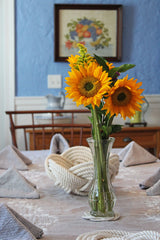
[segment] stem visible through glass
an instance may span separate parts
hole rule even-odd
[[[94,147],[94,165],[97,169],[95,171],[95,176],[97,180],[98,193],[93,193],[92,197],[96,199],[95,200],[92,204],[93,212],[100,212],[103,214],[107,213],[105,212],[107,211],[113,214],[113,205],[112,196],[109,187],[108,179],[107,174],[109,174],[108,161],[106,161],[106,157],[109,161],[109,153],[110,151],[109,147],[110,143],[109,139],[101,139],[98,118],[96,109],[92,109],[93,122],[93,126],[94,132],[93,131]]]

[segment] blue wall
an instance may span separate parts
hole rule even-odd
[[[68,63],[60,62],[54,62],[54,46],[53,42],[54,36],[53,8],[55,3],[63,3],[70,4],[74,1],[65,0],[67,1],[41,0],[16,0],[16,5],[15,9],[16,13],[16,96],[43,96],[51,93],[56,95],[57,90],[47,88],[47,76],[50,74],[61,74],[63,81],[63,89],[65,86],[65,77],[68,76],[68,72],[69,68]],[[160,22],[159,18],[160,14],[160,0],[102,0],[97,2],[97,0],[83,0],[79,1],[75,0],[74,3],[90,4],[94,3],[103,4],[123,4],[123,36],[122,57],[122,61],[118,63],[114,63],[115,67],[123,63],[132,63],[136,64],[136,67],[128,72],[130,78],[131,77],[138,78],[138,80],[143,82],[144,94],[160,94]]]

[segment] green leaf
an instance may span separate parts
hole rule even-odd
[[[133,64],[124,64],[120,66],[118,70],[118,72],[124,72],[136,66]]]
[[[108,126],[104,125],[101,127],[101,133],[102,139],[107,139],[112,132],[112,126]]]
[[[90,111],[92,109],[92,105],[90,104],[86,106]]]
[[[109,77],[112,77],[113,78],[116,73],[117,71],[118,73],[119,67],[114,67],[116,68],[111,68],[113,69],[109,70],[109,75],[108,73]]]
[[[93,124],[93,118],[89,116],[88,117],[89,121],[90,119],[91,124]]]
[[[109,77],[113,77],[111,78],[118,77],[114,75],[118,72],[120,73],[121,72],[125,72],[130,69],[136,66],[133,64],[124,64],[119,67],[111,68],[113,69],[109,70]]]
[[[109,69],[104,58],[98,56],[94,54],[94,57],[99,65],[103,67],[103,71],[104,71],[108,72],[109,70]]]
[[[112,133],[120,132],[122,127],[122,125],[112,125]]]

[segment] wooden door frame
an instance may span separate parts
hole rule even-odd
[[[0,127],[0,150],[6,146],[6,145],[11,144],[11,138],[9,130],[9,121],[8,117],[5,113],[6,110],[14,110],[15,106],[14,102],[15,96],[15,0],[0,0],[0,34],[1,38],[0,43],[0,64],[2,68],[0,72]]]

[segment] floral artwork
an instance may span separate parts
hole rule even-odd
[[[88,4],[84,5],[80,4],[55,4],[55,10],[54,29],[55,27],[54,36],[54,43],[55,47],[54,49],[55,61],[67,61],[68,56],[74,55],[78,53],[78,49],[77,44],[82,44],[88,49],[88,53],[92,55],[95,53],[99,56],[103,57],[109,61],[120,61],[122,52],[121,50],[122,44],[122,5],[112,5]]]
[[[105,27],[103,22],[98,20],[99,19],[92,19],[84,17],[83,18],[79,18],[75,20],[72,19],[67,25],[68,29],[68,33],[65,36],[66,41],[65,44],[66,48],[70,49],[73,48],[77,48],[77,43],[80,43],[84,45],[87,43],[92,47],[95,49],[93,50],[97,50],[101,48],[108,47],[111,40],[111,37],[109,36],[109,32],[108,28]]]

